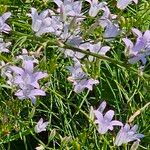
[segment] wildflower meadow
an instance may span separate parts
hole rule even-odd
[[[150,46],[150,0],[0,0],[0,150],[150,150]]]

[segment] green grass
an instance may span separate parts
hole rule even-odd
[[[0,12],[11,11],[13,15],[8,21],[13,30],[9,35],[5,35],[5,39],[12,42],[12,45],[10,49],[11,53],[0,55],[0,59],[2,59],[13,64],[15,59],[15,56],[20,54],[22,48],[25,48],[31,52],[41,48],[42,55],[37,58],[41,61],[38,66],[39,69],[48,72],[49,76],[40,82],[42,86],[46,91],[46,97],[39,97],[37,101],[36,105],[32,105],[30,100],[19,101],[14,95],[14,89],[10,89],[6,84],[5,78],[0,77],[0,150],[32,150],[40,144],[44,146],[46,150],[110,150],[117,150],[130,149],[131,145],[130,142],[127,147],[115,147],[113,144],[116,134],[119,128],[116,128],[114,132],[109,132],[103,136],[99,134],[90,114],[93,105],[95,110],[104,99],[108,104],[108,109],[113,109],[116,113],[115,118],[123,122],[128,122],[129,118],[137,111],[144,107],[148,103],[150,102],[150,68],[150,63],[148,62],[145,69],[145,76],[140,75],[138,71],[138,64],[129,67],[128,65],[120,67],[112,62],[97,59],[95,63],[91,64],[90,69],[86,70],[93,76],[97,76],[100,82],[100,84],[94,87],[93,91],[85,91],[77,95],[73,90],[72,84],[67,79],[69,73],[66,67],[72,64],[71,60],[63,56],[58,49],[58,46],[53,36],[49,35],[45,35],[39,38],[35,37],[35,36],[31,29],[31,19],[25,15],[30,12],[30,6],[35,7],[39,10],[55,7],[52,1],[45,2],[38,0],[33,1],[23,0],[0,0]],[[134,27],[141,29],[143,31],[149,29],[150,21],[150,4],[146,1],[142,1],[136,6],[129,6],[127,10],[123,12],[119,11],[114,5],[115,1],[113,0],[108,1],[112,12],[120,15],[119,21],[122,28],[127,31],[127,36],[132,36],[131,32],[131,28]],[[139,115],[135,117],[132,123],[139,125],[139,132],[146,136],[140,142],[139,150],[150,150],[150,109],[150,105],[143,109]],[[112,50],[108,55],[116,61],[126,62],[126,59],[123,54],[124,46],[119,37],[115,41],[106,43],[112,47]],[[41,117],[45,120],[49,121],[47,131],[39,134],[34,134],[34,127],[36,123]],[[100,40],[100,32],[97,28],[91,35],[85,35],[87,39],[90,37]],[[91,22],[87,20],[83,27],[88,29]]]

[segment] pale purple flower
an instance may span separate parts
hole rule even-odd
[[[5,13],[1,16],[0,17],[0,32],[3,32],[8,34],[11,30],[11,27],[7,24],[4,22],[11,16],[11,12],[7,12]]]
[[[54,1],[57,5],[59,8],[57,11],[58,11],[58,14],[59,12],[61,16],[60,16],[64,22],[66,20],[68,16],[74,17],[77,16],[75,17],[80,17],[84,14],[81,13],[82,3],[82,1],[75,1],[74,3],[74,0],[63,0],[65,1],[59,0],[54,0]]]
[[[117,15],[111,14],[111,13],[108,7],[106,6],[102,9],[104,12],[99,21],[99,25],[103,28],[105,29],[103,36],[104,38],[108,38],[110,40],[115,37],[119,34],[121,30],[120,30],[117,20],[116,21]]]
[[[16,60],[17,59],[18,60],[22,60],[24,63],[24,61],[28,61],[29,60],[34,62],[32,63],[37,63],[38,65],[38,60],[32,55],[27,55],[29,54],[27,50],[26,49],[22,49],[22,54],[17,56]]]
[[[70,67],[71,76],[69,77],[68,78],[69,81],[73,82],[74,87],[74,91],[77,93],[80,93],[81,92],[86,88],[90,90],[94,89],[93,88],[93,85],[95,85],[99,83],[99,82],[100,81],[89,78],[89,76],[84,72],[83,71],[81,67],[81,65],[79,61],[76,61],[74,66],[72,67]]]
[[[36,31],[36,36],[41,36],[43,34],[48,33],[52,31],[51,22],[51,18],[49,17],[50,15],[50,11],[49,9],[45,10],[39,14],[38,13],[36,9],[35,8],[31,8],[31,14],[28,15],[31,16],[32,20],[32,29],[35,33]]]
[[[0,53],[3,52],[4,52],[8,53],[9,51],[9,49],[8,49],[11,44],[11,42],[9,42],[5,43],[1,37],[0,40]]]
[[[25,85],[27,86],[24,86],[14,94],[21,100],[30,98],[28,99],[32,99],[31,100],[34,105],[36,102],[36,96],[45,96],[46,95],[45,91],[41,90],[42,89],[37,89],[30,85]]]
[[[133,64],[140,60],[141,60],[143,64],[145,64],[147,60],[146,61],[146,57],[150,55],[150,30],[148,30],[143,34],[137,29],[132,29],[132,32],[138,36],[135,44],[133,44],[133,43],[130,39],[126,38],[123,38],[123,42],[124,42],[127,48],[126,52],[125,53],[129,55],[129,63]]]
[[[134,2],[136,5],[138,2],[138,0],[118,0],[117,3],[117,7],[120,9],[125,9],[130,3]]]
[[[43,122],[43,118],[41,118],[38,122],[34,129],[36,133],[39,133],[43,131],[46,131],[46,127],[48,126],[48,122]]]
[[[34,102],[35,104],[36,98],[35,96],[39,95],[44,96],[46,95],[44,91],[40,89],[40,87],[38,81],[39,80],[47,76],[47,73],[39,72],[37,71],[36,73],[34,70],[34,64],[32,60],[27,60],[29,61],[23,61],[23,68],[18,67],[16,66],[12,66],[10,67],[11,69],[14,73],[14,83],[19,86],[20,89],[15,93],[16,97],[17,95],[19,99],[24,99],[28,98],[32,100],[33,104]]]
[[[112,131],[115,125],[116,126],[123,126],[123,125],[120,121],[114,120],[112,120],[114,116],[114,111],[112,110],[107,111],[104,116],[103,113],[103,112],[106,106],[106,102],[104,100],[104,103],[103,101],[97,110],[94,110],[94,113],[96,118],[95,123],[96,124],[98,125],[98,131],[100,134],[104,134],[109,130],[111,130]]]
[[[0,65],[1,75],[3,78],[7,78],[8,79],[7,82],[8,85],[13,86],[13,84],[14,78],[12,74],[12,69],[11,71],[10,66],[7,62],[7,65],[4,61],[0,61]]]
[[[110,24],[106,26],[105,31],[103,35],[104,38],[108,38],[108,41],[110,39],[111,41],[111,39],[116,37],[120,32],[119,25],[118,24],[114,24],[110,22]]]
[[[103,7],[106,6],[107,3],[105,2],[100,2],[99,4],[98,0],[85,0],[90,3],[91,6],[90,7],[89,14],[91,17],[95,17],[97,15],[100,10],[102,10]]]
[[[59,35],[61,34],[63,29],[64,29],[64,25],[62,21],[60,16],[56,14],[51,10],[50,9],[51,18],[50,27],[49,28],[49,32],[57,36],[61,36]]]
[[[73,36],[70,36],[66,42],[68,44],[74,47],[79,48],[83,50],[85,50],[82,46],[81,48],[81,43],[84,41],[80,38],[82,37],[71,35]],[[76,58],[80,59],[84,57],[85,55],[85,54],[78,52],[76,52],[70,49],[61,49],[63,53],[64,53],[66,57]]]
[[[100,17],[99,21],[99,25],[103,27],[104,29],[107,25],[108,26],[112,19],[112,15],[108,7],[106,5],[103,9],[102,7],[103,13],[104,14]]]
[[[110,50],[110,47],[108,46],[102,46],[100,42],[96,43],[98,44],[90,44],[88,50],[89,48],[90,52],[95,53],[101,55],[105,56],[104,55]],[[91,63],[94,59],[94,57],[93,56],[89,56],[88,58]]]
[[[115,145],[120,146],[123,144],[127,144],[128,142],[135,141],[135,140],[140,141],[140,139],[144,137],[144,135],[142,134],[137,133],[138,126],[136,125],[135,125],[132,127],[131,128],[129,124],[125,124],[125,126],[121,128],[117,135],[115,142]]]
[[[16,75],[15,79],[15,83],[19,85],[22,89],[22,86],[29,85],[30,85],[36,88],[39,88],[38,80],[43,78],[47,76],[47,73],[39,72],[35,72],[33,67],[34,67],[33,61],[29,60],[28,61],[24,61],[23,64],[23,68],[15,67],[17,66],[12,66],[11,68],[14,72]]]

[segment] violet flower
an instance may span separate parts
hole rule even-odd
[[[99,21],[99,25],[103,28],[105,29],[103,36],[104,38],[108,38],[110,40],[118,35],[120,32],[119,26],[116,19],[117,17],[117,15],[111,14],[111,13],[108,7],[106,6],[102,9],[104,12],[102,16]]]
[[[47,76],[47,73],[39,72],[35,72],[33,66],[34,65],[32,60],[27,60],[29,61],[23,61],[23,68],[18,67],[14,66],[12,66],[10,67],[13,72],[15,73],[14,78],[14,83],[19,86],[20,89],[15,93],[16,97],[17,95],[19,99],[24,99],[28,98],[32,100],[33,104],[34,102],[35,104],[36,98],[35,96],[39,95],[44,96],[46,95],[44,91],[40,89],[40,87],[38,81],[39,80]]]
[[[0,17],[0,32],[3,32],[8,34],[11,30],[11,27],[7,24],[4,22],[11,16],[11,12],[7,12],[5,13],[1,16]]]
[[[32,29],[35,33],[36,31],[36,36],[41,36],[43,34],[48,33],[52,31],[51,22],[51,18],[49,17],[50,13],[50,10],[48,9],[44,11],[39,14],[38,13],[36,9],[35,8],[31,8],[31,14],[28,15],[31,16],[32,20]]]
[[[93,88],[94,83],[95,85],[99,83],[99,82],[100,81],[89,78],[89,76],[84,72],[83,71],[81,67],[81,65],[79,61],[77,61],[73,67],[70,67],[71,76],[69,77],[68,78],[69,81],[73,82],[74,87],[74,91],[77,93],[80,93],[81,92],[86,88],[90,90],[94,89]]]
[[[89,14],[91,17],[95,17],[101,9],[105,6],[106,6],[107,3],[105,2],[100,2],[99,4],[98,0],[85,0],[90,3],[91,6],[90,7]]]
[[[38,122],[34,129],[36,133],[39,133],[43,131],[46,131],[46,127],[48,126],[48,122],[43,122],[43,118],[41,118]]]
[[[96,44],[90,44],[89,47],[90,52],[95,53],[101,55],[105,55],[110,49],[110,47],[108,46],[102,46],[100,42]],[[93,56],[89,56],[88,58],[91,63],[94,59],[94,57]]]
[[[110,24],[106,26],[105,31],[103,35],[103,37],[109,40],[111,40],[111,39],[116,37],[120,32],[119,25],[118,24],[114,24],[110,22]]]
[[[128,142],[135,141],[135,140],[140,141],[140,139],[144,137],[144,135],[142,134],[138,134],[137,131],[138,127],[139,126],[135,125],[132,127],[131,128],[129,124],[125,124],[125,126],[121,128],[117,135],[115,142],[115,145],[120,146],[123,144],[127,144]]]
[[[18,60],[22,60],[23,62],[26,61],[34,61],[32,62],[38,64],[38,60],[32,55],[27,55],[29,54],[27,50],[26,49],[22,49],[22,54],[17,56],[16,60],[17,59]]]
[[[112,126],[123,126],[123,125],[120,121],[114,120],[112,120],[114,115],[114,111],[112,110],[107,111],[104,116],[103,113],[103,112],[106,106],[106,102],[104,100],[104,103],[103,101],[97,110],[94,110],[95,118],[96,116],[95,124],[99,125],[98,126],[98,131],[100,134],[104,134],[109,130],[111,130],[112,131],[114,127]]]
[[[132,32],[138,36],[135,44],[133,44],[133,43],[130,39],[126,38],[123,38],[123,42],[125,43],[127,49],[125,53],[129,55],[129,63],[134,64],[138,61],[139,61],[140,59],[145,66],[147,59],[146,61],[146,57],[150,55],[150,30],[148,30],[143,34],[137,29],[132,29]]]
[[[36,96],[45,96],[46,95],[45,91],[41,90],[42,89],[37,89],[30,85],[27,85],[23,87],[14,94],[21,100],[29,98],[30,100],[31,98],[32,103],[35,104],[36,102]]]
[[[136,5],[138,2],[138,0],[118,0],[117,3],[117,7],[120,9],[124,9],[133,1]]]
[[[9,51],[8,47],[11,45],[11,42],[9,42],[5,43],[1,37],[0,39],[0,53],[3,52],[4,52],[8,53]]]
[[[73,46],[74,47],[81,48],[79,49],[86,50],[85,48],[81,46],[82,44],[81,43],[83,42],[81,38],[78,36],[72,36],[74,35],[70,36],[70,38],[65,42],[68,44]],[[77,58],[78,59],[82,59],[85,55],[85,54],[78,52],[76,52],[70,49],[62,49],[62,50],[64,53],[66,57]]]
[[[9,63],[6,64],[4,61],[0,61],[0,65],[1,75],[3,78],[7,78],[7,84],[11,86],[15,85],[14,84],[14,78],[12,74],[12,69],[11,71]]]
[[[12,66],[11,68],[14,72],[16,75],[15,79],[15,83],[19,85],[21,87],[25,85],[30,85],[36,88],[39,88],[38,80],[43,78],[47,76],[47,73],[39,72],[34,72],[33,63],[33,61],[27,60],[29,61],[24,61],[23,64],[23,68],[15,67],[17,66]]]
[[[80,17],[84,14],[81,13],[82,3],[82,1],[75,1],[74,3],[74,0],[63,0],[65,1],[59,0],[54,0],[54,1],[57,5],[59,8],[57,11],[58,11],[58,14],[59,12],[63,21],[66,21],[66,18],[69,16],[74,17],[77,16],[75,17]]]

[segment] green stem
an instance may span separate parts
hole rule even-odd
[[[122,67],[120,68],[126,69],[130,71],[132,71],[139,76],[142,77],[142,76],[146,78],[150,78],[150,75],[147,74],[143,72],[143,73],[144,74],[140,75],[138,70],[132,67],[132,65],[128,64],[118,60],[113,59],[107,56],[98,54],[92,52],[86,51],[76,47],[74,47],[71,45],[65,43],[65,44],[60,41],[58,41],[59,47],[66,49],[70,49],[70,50],[82,53],[88,55],[95,57],[99,59],[105,60],[112,63],[117,66]]]

